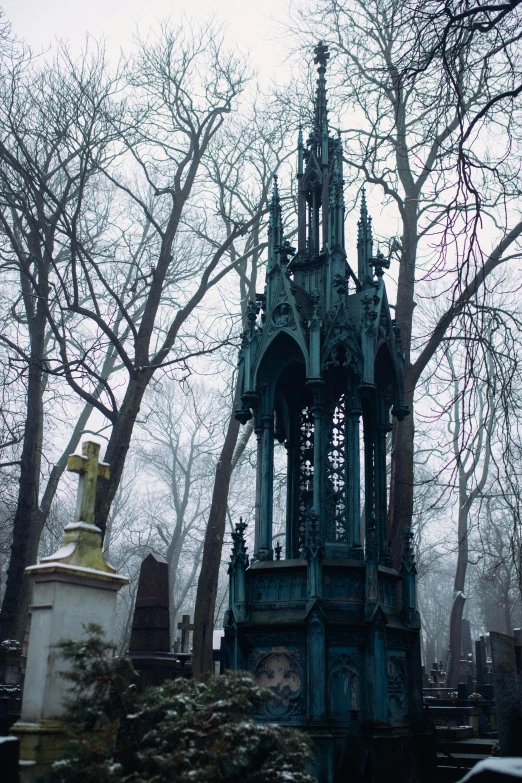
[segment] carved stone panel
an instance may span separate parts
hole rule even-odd
[[[250,604],[298,601],[306,600],[307,595],[306,574],[293,574],[295,575],[269,576],[257,576],[249,581],[248,588],[248,600]]]
[[[408,710],[408,692],[406,667],[404,658],[394,655],[389,655],[387,662],[388,700],[388,709],[391,722],[396,723],[400,722],[407,716]]]
[[[361,578],[324,569],[323,574],[323,597],[330,599],[358,602],[364,601],[364,586]]]
[[[283,720],[288,720],[305,714],[304,690],[304,655],[302,650],[280,646],[269,650],[263,649],[254,649],[251,654],[250,667],[259,686],[272,689],[275,698],[264,703],[261,709],[260,717]]]
[[[395,582],[384,580],[379,580],[378,587],[378,600],[383,605],[392,608],[397,608],[398,603],[397,598],[397,586]]]
[[[341,720],[350,718],[354,712],[361,709],[360,667],[359,658],[356,654],[331,650],[329,654],[328,689],[328,709],[330,716]]]
[[[280,328],[284,327],[295,328],[295,323],[291,306],[286,302],[280,302],[275,308],[272,314],[272,319],[275,326]]]

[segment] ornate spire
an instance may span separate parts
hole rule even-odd
[[[300,124],[299,128],[298,143],[298,163],[297,176],[300,177],[302,176],[304,169],[304,148],[302,127]]]
[[[270,268],[275,262],[276,250],[282,243],[282,221],[280,199],[278,189],[278,177],[274,173],[274,180],[272,196],[270,204],[270,211],[268,229],[268,264]]]
[[[369,262],[373,255],[372,219],[368,214],[365,189],[363,186],[361,196],[361,201],[360,218],[358,222],[358,239],[357,243],[358,255],[358,276],[362,285],[367,278],[371,278]]]
[[[325,78],[327,63],[330,56],[328,48],[323,41],[319,41],[318,45],[314,49],[315,56],[314,63],[318,65],[318,73],[315,108],[315,117],[314,130],[317,139],[320,139],[324,132],[325,127],[328,135],[327,116],[326,83]]]
[[[368,221],[368,214],[367,209],[365,188],[363,185],[361,196],[360,218],[358,222],[358,244],[365,241],[366,236],[366,232]]]
[[[235,532],[232,533],[233,547],[231,555],[231,560],[229,568],[229,574],[231,569],[239,563],[239,564],[247,568],[249,559],[247,553],[247,549],[244,534],[247,524],[243,522],[242,516],[240,518],[240,522],[235,524]]]

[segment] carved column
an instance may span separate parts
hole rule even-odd
[[[375,511],[375,486],[374,463],[374,453],[375,431],[374,412],[373,407],[366,402],[363,417],[364,439],[364,454],[365,476],[365,518],[368,519],[371,513]]]
[[[254,559],[258,559],[258,555],[261,545],[261,504],[262,484],[263,462],[263,428],[256,419],[256,425],[255,430],[257,442],[256,482],[255,509],[255,526],[254,549]]]
[[[388,681],[386,667],[387,650],[386,645],[386,617],[379,606],[373,617],[367,639],[365,651],[365,665],[364,678],[366,694],[366,720],[370,723],[377,722],[382,723],[388,721]]]
[[[313,509],[319,519],[319,538],[324,541],[324,530],[325,522],[324,515],[325,471],[326,449],[326,414],[324,396],[324,381],[309,381],[314,390],[314,402],[311,409],[314,419],[314,463],[313,486]]]
[[[320,721],[324,719],[326,710],[325,639],[324,617],[318,608],[314,608],[309,616],[307,621],[308,647],[308,702],[309,718],[313,721]]]
[[[300,434],[299,430],[300,418],[299,407],[290,412],[288,427],[287,454],[287,501],[286,524],[286,559],[297,558],[299,554],[298,528],[299,524],[299,456]]]
[[[260,543],[258,554],[259,560],[273,560],[272,539],[272,516],[273,494],[273,451],[274,447],[273,428],[273,414],[263,414],[261,418],[262,426],[262,467],[261,500]]]
[[[377,401],[377,425],[375,431],[375,456],[374,460],[375,480],[375,512],[379,528],[379,549],[381,562],[387,561],[387,539],[386,530],[387,508],[387,486],[386,463],[386,437],[391,428],[386,400],[379,398]]]
[[[361,543],[360,518],[361,514],[360,503],[360,449],[359,438],[361,409],[356,404],[355,393],[352,397],[352,407],[348,409],[347,414],[346,485],[348,539],[351,543],[352,550],[351,556],[357,559],[363,559],[363,554]]]

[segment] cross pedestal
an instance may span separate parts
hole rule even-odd
[[[85,637],[84,625],[96,622],[104,630],[106,639],[111,641],[114,635],[117,592],[130,581],[107,564],[103,556],[101,530],[94,525],[94,501],[98,476],[109,477],[109,466],[98,461],[99,445],[91,442],[83,443],[83,456],[73,454],[68,461],[68,470],[80,473],[80,486],[74,521],[66,526],[61,547],[52,555],[41,559],[40,563],[26,569],[25,573],[32,578],[34,585],[31,626],[30,630],[21,717],[11,730],[20,738],[20,771],[22,783],[36,780],[63,751],[65,736],[60,719],[64,713],[64,700],[70,685],[60,674],[68,668],[66,662],[56,654],[53,646],[63,638],[78,640]]]

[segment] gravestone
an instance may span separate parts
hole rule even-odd
[[[473,652],[471,632],[470,622],[467,618],[462,618],[461,646],[462,656],[467,659],[469,655]]]
[[[513,633],[515,638],[515,658],[517,670],[517,674],[519,691],[519,695],[522,703],[522,629],[514,629]]]
[[[171,650],[171,641],[169,607],[169,569],[167,561],[160,555],[151,553],[142,562],[139,579],[128,655],[139,675],[139,688],[143,687],[161,685],[165,680],[191,676],[191,654]]]
[[[194,625],[190,623],[190,615],[183,615],[181,623],[178,623],[178,629],[182,631],[181,638],[181,652],[185,653],[189,653],[190,649],[190,632],[194,630]]]
[[[515,654],[515,638],[504,634],[491,632],[490,636],[493,670],[493,679],[496,701],[500,751],[502,756],[513,756],[522,755],[522,714]]]
[[[476,672],[477,686],[485,685],[487,682],[486,651],[485,650],[484,637],[480,637],[480,639],[475,641],[476,665]]]
[[[0,736],[8,736],[11,725],[20,717],[22,679],[21,658],[21,646],[17,640],[5,640],[0,645]]]
[[[85,442],[82,447],[82,455],[75,454],[68,457],[68,470],[81,474],[74,521],[65,527],[62,545],[53,555],[42,558],[39,564],[27,568],[25,572],[34,582],[31,626],[30,630],[21,714],[21,718],[11,730],[20,740],[21,775],[23,783],[40,779],[52,762],[61,757],[67,738],[62,720],[65,710],[64,700],[69,690],[69,683],[61,675],[70,665],[52,649],[64,636],[77,641],[85,638],[85,625],[95,623],[101,626],[108,641],[112,641],[115,627],[117,593],[129,580],[115,571],[104,559],[102,548],[102,531],[94,523],[94,504],[98,477],[109,478],[109,465],[99,462],[99,443]]]
[[[139,579],[130,641],[129,652],[137,651],[142,652],[148,651],[169,653],[171,649],[170,642],[169,595],[169,571],[167,561],[160,555],[150,553],[142,562]]]

